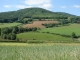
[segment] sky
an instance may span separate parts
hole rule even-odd
[[[1,0],[0,3],[0,12],[2,12],[15,11],[21,9],[34,7],[38,7],[42,8],[55,12],[64,12],[69,13],[75,15],[80,16],[80,0]]]

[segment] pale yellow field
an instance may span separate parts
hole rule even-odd
[[[34,44],[30,43],[32,44],[28,43],[0,43],[0,46],[46,46],[59,45],[78,45],[79,47],[80,43],[38,43],[40,44],[32,43]]]
[[[21,43],[0,43],[0,60],[80,60],[80,44],[78,43],[43,43],[35,44]]]

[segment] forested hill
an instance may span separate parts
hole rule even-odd
[[[22,21],[26,18],[39,19],[68,19],[68,17],[74,17],[76,15],[67,14],[69,13],[57,12],[53,12],[40,8],[27,8],[25,9],[18,10],[16,11],[4,12],[0,13],[0,22],[9,22]]]

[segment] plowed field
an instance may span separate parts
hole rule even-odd
[[[46,27],[41,24],[43,24],[47,23],[45,24],[54,23],[58,23],[58,21],[35,21],[31,24],[26,24],[23,26],[24,28],[27,27],[35,27],[40,28],[44,28]]]

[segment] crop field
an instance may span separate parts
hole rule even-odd
[[[40,41],[51,42],[49,41],[53,42],[51,41],[56,42],[62,42],[60,41],[64,42],[62,41],[67,42],[73,41],[71,40],[73,39],[64,37],[51,34],[43,33],[31,32],[26,32],[28,33],[23,33],[17,34],[17,38],[19,38],[23,40],[27,40],[32,41],[30,40],[35,41]]]
[[[63,26],[59,27],[47,28],[41,29],[40,32],[45,32],[56,33],[68,35],[71,35],[73,31],[74,33],[75,31],[75,34],[80,36],[80,24],[70,24],[70,26]]]
[[[0,28],[7,27],[15,26],[20,25],[22,24],[20,23],[0,23]]]
[[[35,27],[40,28],[44,28],[46,27],[41,24],[47,23],[45,24],[53,23],[58,23],[58,21],[35,21],[31,24],[27,24],[22,27]]]
[[[80,44],[74,44],[76,43],[69,44],[65,43],[67,44],[63,43],[54,43],[56,44],[52,43],[54,44],[49,43],[45,44],[32,44],[18,43],[0,43],[0,60],[80,60]]]

